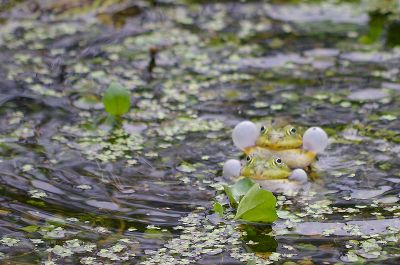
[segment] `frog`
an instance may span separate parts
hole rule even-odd
[[[225,162],[223,170],[223,175],[226,177],[246,177],[257,180],[268,180],[287,179],[291,175],[292,171],[279,157],[275,156],[268,158],[255,154],[251,154],[246,157],[246,161],[242,162],[235,159],[231,159]]]
[[[232,133],[232,138],[235,146],[244,151],[247,155],[254,154],[265,157],[278,156],[292,169],[299,168],[307,169],[309,171],[316,160],[318,154],[321,154],[327,146],[328,142],[328,137],[325,131],[319,127],[312,127],[308,129],[303,133],[294,126],[288,125],[281,127],[263,126],[257,127],[252,121],[244,121],[236,125]]]
[[[302,169],[291,170],[287,165],[283,163],[281,158],[274,156],[276,157],[267,158],[263,156],[251,155],[246,157],[246,161],[241,161],[234,159],[230,159],[225,162],[223,168],[223,176],[226,178],[249,178],[254,182],[259,184],[264,189],[274,192],[291,192],[306,189],[309,185],[307,173]]]

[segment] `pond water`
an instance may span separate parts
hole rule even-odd
[[[0,131],[0,258],[2,264],[338,264],[346,263],[400,264],[400,96],[400,41],[398,1],[344,1],[275,1],[269,2],[243,1],[63,1],[1,1],[0,16]],[[256,122],[288,122],[304,127],[321,126],[329,133],[330,143],[324,155],[319,158],[320,175],[305,191],[277,193],[279,220],[272,226],[233,222],[228,213],[223,220],[211,211],[215,200],[227,201],[221,190],[223,184],[232,183],[221,176],[223,161],[241,156],[241,152],[234,147],[230,135],[235,124],[248,118]],[[104,122],[107,116],[101,103],[101,95],[111,81],[118,81],[131,91],[132,107],[123,119],[123,128],[113,130]]]

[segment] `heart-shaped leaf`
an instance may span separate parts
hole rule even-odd
[[[276,210],[276,199],[274,195],[269,191],[260,188],[259,184],[254,184],[248,191],[242,199],[239,204],[236,215],[235,214],[235,219],[241,219],[246,221],[255,222],[263,222],[270,223],[274,222],[278,218]]]
[[[220,217],[222,217],[224,212],[223,206],[218,202],[215,202],[214,205],[213,210],[214,212],[219,214]]]
[[[233,185],[231,187],[227,186],[224,186],[224,190],[227,195],[229,200],[232,207],[236,207],[239,203],[241,198],[246,194],[251,187],[255,184],[251,179],[247,178],[243,178],[238,181]]]
[[[112,82],[104,94],[102,101],[107,112],[111,115],[118,116],[122,115],[128,111],[130,107],[131,102],[130,101],[130,94],[128,90],[118,83]]]

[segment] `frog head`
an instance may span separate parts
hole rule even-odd
[[[256,179],[286,179],[291,174],[291,170],[287,165],[283,163],[282,159],[278,157],[272,157],[268,159],[263,158],[262,156],[251,155],[246,158],[246,162],[241,171],[241,175],[251,178]]]
[[[303,142],[301,133],[294,126],[288,125],[284,127],[275,128],[271,127],[261,126],[260,130],[260,134],[256,141],[256,146],[272,149],[282,150],[283,149],[291,149],[300,148]]]
[[[231,159],[225,162],[223,170],[223,175],[226,177],[234,177],[243,176],[248,177],[254,179],[284,179],[288,178],[291,173],[290,168],[285,164],[282,161],[279,157],[274,157],[267,159],[261,156],[253,155],[249,155],[243,163],[237,160]]]

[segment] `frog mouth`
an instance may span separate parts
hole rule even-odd
[[[282,170],[274,169],[268,169],[264,171],[256,174],[250,178],[261,180],[288,179],[291,173],[290,171],[287,172]]]
[[[280,137],[278,138],[276,137],[272,138],[262,137],[262,136],[256,141],[256,145],[262,147],[274,149],[289,149],[298,148],[302,146],[302,140],[300,139],[284,139],[284,137]]]

